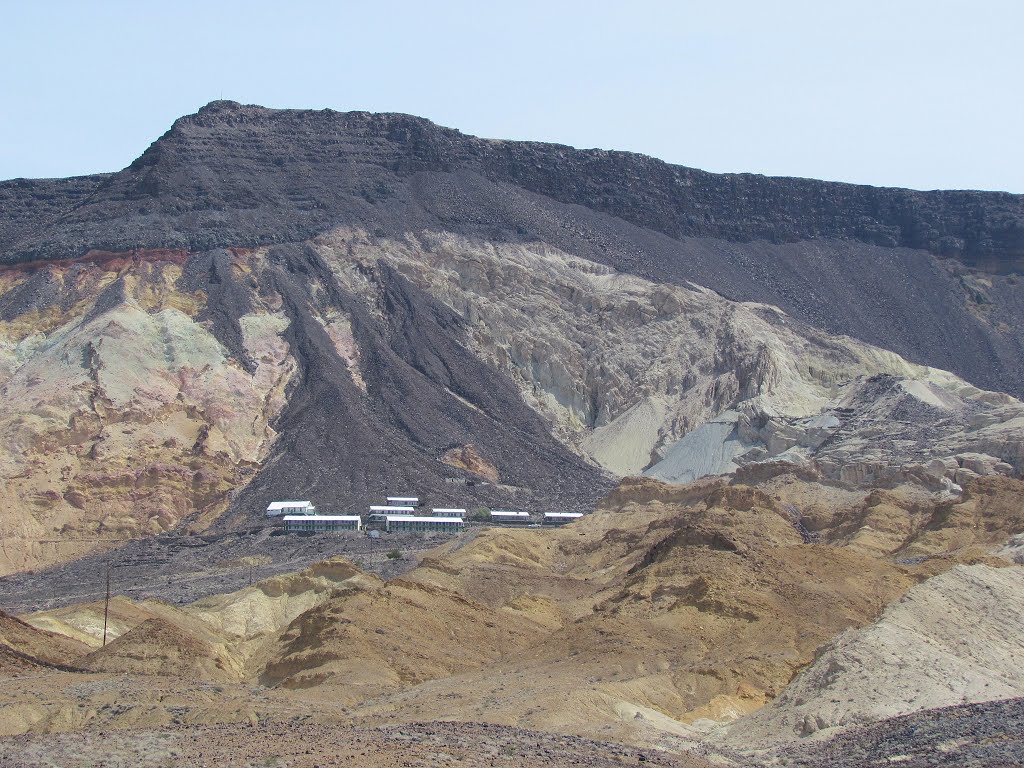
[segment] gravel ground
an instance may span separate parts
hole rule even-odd
[[[277,529],[265,528],[207,536],[185,536],[167,535],[131,542],[115,550],[37,571],[29,571],[0,578],[0,609],[16,614],[102,599],[105,591],[105,572],[110,566],[112,593],[136,599],[157,598],[177,605],[188,603],[208,595],[227,593],[273,575],[294,572],[332,556],[342,555],[386,579],[399,575],[415,567],[420,553],[439,545],[451,537],[441,534],[387,533],[373,543],[365,534],[352,532],[308,534],[294,533],[286,534]],[[386,554],[397,549],[402,556],[394,560]],[[461,536],[471,535],[472,528]]]
[[[532,766],[579,766],[583,768],[615,768],[623,766],[659,766],[678,768],[706,768],[712,764],[697,755],[681,755],[516,728],[483,724],[438,722],[371,729],[297,722],[252,725],[235,725],[18,737],[0,742],[0,763],[7,768],[38,768],[54,766],[91,766],[109,768],[163,768],[172,766],[240,768],[314,768],[330,766],[366,766],[372,768],[416,768],[434,766],[521,768]]]
[[[790,766],[794,768],[869,768],[887,766],[903,768],[921,768],[939,766],[982,768],[1005,768],[1024,765],[1024,698],[928,710],[845,731],[825,742],[795,745],[749,760],[750,768],[765,766]]]

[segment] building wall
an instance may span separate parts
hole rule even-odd
[[[353,521],[286,521],[286,530],[291,531],[308,531],[321,532],[344,531],[350,530],[354,531],[359,529],[357,522]]]
[[[386,530],[393,531],[434,532],[457,532],[462,530],[464,525],[456,523],[434,523],[418,521],[414,522],[390,521]]]

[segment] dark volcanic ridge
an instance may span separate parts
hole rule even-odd
[[[956,191],[925,192],[743,174],[712,174],[633,154],[534,143],[477,139],[409,115],[267,109],[215,101],[194,115],[181,118],[129,168],[113,174],[62,180],[0,182],[0,264],[14,265],[145,248],[201,252],[219,248],[295,243],[342,224],[387,237],[428,230],[450,231],[486,241],[542,241],[576,255],[657,281],[706,285],[729,298],[772,304],[813,325],[890,349],[912,360],[953,371],[982,387],[1024,394],[1024,304],[1016,275],[1024,266],[1024,197],[1007,193]]]
[[[915,248],[1005,269],[1020,268],[1024,254],[1024,209],[1021,196],[999,192],[943,191],[926,192],[750,174],[714,174],[627,152],[574,149],[563,145],[478,139],[410,115],[302,110],[276,110],[217,100],[178,121],[127,169],[114,174],[57,181],[11,181],[1,187],[9,212],[0,244],[11,260],[74,256],[74,249],[181,248],[200,250],[231,245],[244,246],[305,239],[371,205],[398,196],[400,184],[420,173],[453,173],[464,170],[569,204],[585,206],[668,236],[781,243],[812,239],[849,240],[888,247]],[[179,226],[150,229],[140,240],[136,227],[153,219],[178,220]],[[39,230],[56,219],[61,224],[57,237]]]

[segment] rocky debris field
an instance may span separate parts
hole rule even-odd
[[[1024,699],[1016,699],[928,710],[849,730],[832,738],[799,743],[769,752],[746,756],[693,743],[673,749],[645,748],[507,726],[480,723],[448,722],[411,723],[377,728],[360,727],[344,722],[316,723],[299,714],[283,719],[212,725],[169,725],[121,730],[25,735],[0,739],[0,763],[7,768],[46,768],[83,765],[98,768],[312,768],[354,764],[371,768],[431,768],[435,766],[463,766],[467,768],[515,768],[519,766],[579,766],[583,768],[615,768],[657,766],[668,768],[708,768],[713,765],[740,768],[887,768],[896,765],[912,768],[1008,768],[1024,764]]]
[[[362,533],[286,533],[274,527],[257,530],[199,536],[167,535],[136,541],[117,549],[37,571],[24,572],[0,578],[0,609],[13,613],[51,609],[75,603],[103,600],[107,567],[111,572],[111,593],[137,599],[155,598],[178,605],[210,595],[230,592],[274,575],[294,572],[334,556],[344,556],[383,578],[395,577],[415,566],[418,554],[448,540],[449,536],[437,534],[389,533],[374,541]],[[397,558],[387,557],[395,549],[401,555]]]
[[[821,743],[812,742],[794,745],[744,761],[749,768],[784,766],[792,768],[931,768],[938,766],[953,768],[1007,768],[1024,765],[1024,697],[1005,700],[927,710],[852,729]]]
[[[319,768],[347,765],[369,768],[431,768],[435,766],[463,766],[467,768],[514,768],[538,766],[578,766],[582,768],[620,768],[642,766],[670,768],[706,768],[713,764],[697,755],[677,754],[524,729],[476,723],[430,722],[383,728],[365,728],[307,723],[300,717],[292,721],[249,725],[201,726],[93,734],[60,734],[42,737],[20,737],[0,742],[0,762],[7,768],[48,768],[55,765],[87,765],[108,768],[166,768],[173,765],[195,768]]]

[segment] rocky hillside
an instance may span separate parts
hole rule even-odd
[[[425,719],[486,724],[497,733],[547,732],[669,750],[682,760],[712,755],[718,764],[771,765],[775,755],[819,755],[833,737],[876,752],[879,762],[921,748],[911,733],[877,745],[853,727],[899,728],[892,716],[915,713],[941,732],[957,730],[961,714],[922,713],[925,708],[969,701],[986,702],[1020,696],[1021,567],[995,554],[1022,528],[1021,481],[992,476],[971,478],[958,500],[941,501],[912,483],[888,490],[852,490],[790,472],[749,484],[719,478],[680,486],[638,477],[621,483],[594,514],[560,530],[490,529],[435,549],[403,576],[382,581],[339,557],[305,570],[183,605],[116,598],[109,607],[109,643],[101,648],[103,603],[81,604],[25,615],[13,643],[65,642],[75,666],[41,676],[0,669],[0,732],[35,748],[57,747],[60,732],[112,733],[126,751],[157,729],[220,727],[226,736],[255,723],[254,738],[285,723],[366,731],[384,725],[414,732]],[[1019,753],[1016,719],[1004,723],[1004,741],[962,734],[947,746],[945,765],[980,748]]]
[[[844,485],[899,483],[911,475],[930,490],[956,495],[971,476],[1018,474],[1024,466],[1024,409],[1013,397],[1024,380],[1021,197],[1003,194],[906,191],[749,176],[716,176],[632,155],[478,139],[407,116],[274,110],[217,102],[179,121],[127,170],[94,178],[0,183],[0,500],[0,574],[58,562],[170,530],[227,531],[258,525],[268,499],[310,497],[326,511],[357,512],[390,492],[415,491],[434,504],[589,510],[620,476],[643,473],[676,482],[784,461]]]
[[[328,510],[358,512],[395,489],[415,489],[431,503],[589,510],[616,476],[645,473],[675,482],[783,460],[847,484],[901,482],[910,475],[933,490],[956,494],[968,476],[1018,473],[1024,465],[1024,407],[1012,397],[981,391],[956,377],[849,338],[831,336],[766,305],[732,302],[705,288],[652,282],[544,245],[488,243],[439,231],[388,238],[340,227],[302,244],[194,253],[158,251],[9,269],[1,275],[11,319],[0,325],[3,334],[0,427],[11,450],[0,457],[5,508],[21,512],[0,517],[5,571],[61,561],[138,537],[177,529],[236,529],[259,524],[268,499],[309,497]]]
[[[1024,574],[1020,568],[992,568],[982,565],[957,567],[910,590],[876,622],[865,629],[848,631],[819,651],[813,664],[803,671],[774,702],[728,731],[730,743],[748,745],[793,741],[825,730],[872,723],[916,711],[968,703],[1017,698],[1024,695],[1024,680],[1017,663],[1024,654],[1024,639],[1019,632],[1024,619],[1024,602],[1021,598]]]
[[[55,262],[36,272],[7,271],[6,301],[23,301],[15,318],[4,325],[1,431],[9,448],[0,458],[5,504],[21,512],[0,517],[5,570],[64,559],[129,538],[169,530],[185,520],[203,529],[236,502],[222,525],[258,523],[268,499],[301,496],[333,511],[359,511],[395,489],[415,489],[436,503],[590,506],[608,484],[597,469],[556,440],[542,417],[523,402],[514,384],[472,353],[466,321],[384,264],[364,281],[362,296],[349,293],[309,245],[262,252],[220,251],[192,257],[157,253],[80,265]]]
[[[1014,277],[1024,262],[1024,203],[1019,195],[973,192],[920,192],[748,175],[715,175],[631,154],[472,138],[407,115],[274,110],[218,101],[179,121],[128,169],[104,176],[54,181],[12,181],[0,185],[0,260],[8,263],[80,257],[91,251],[169,248],[193,252],[305,240],[339,224],[393,237],[433,228],[495,242],[538,242],[660,282],[696,282],[736,299],[766,302],[830,331],[848,334],[923,363],[953,371],[986,388],[1021,393],[1020,294]]]

